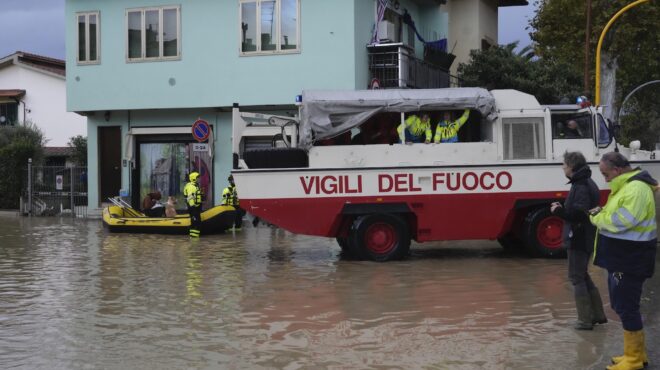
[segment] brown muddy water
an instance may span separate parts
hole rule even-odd
[[[0,217],[0,368],[15,369],[603,369],[622,348],[622,326],[607,304],[606,310],[611,322],[586,333],[571,329],[575,316],[571,287],[566,278],[565,260],[544,260],[504,254],[497,243],[488,241],[414,244],[411,257],[404,261],[385,263],[344,260],[334,239],[300,236],[267,227],[247,228],[235,234],[208,236],[193,242],[186,236],[108,234],[98,220]],[[649,369],[660,368],[658,275],[645,285],[642,305],[651,361]],[[607,302],[606,280],[603,271],[593,266],[592,275]]]

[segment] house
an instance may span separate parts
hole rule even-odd
[[[175,2],[156,0],[118,1],[66,0],[67,109],[88,117],[89,208],[99,207],[106,198],[121,194],[128,197],[136,207],[148,192],[159,190],[165,196],[179,196],[179,204],[184,205],[180,193],[189,171],[199,171],[207,196],[205,207],[219,202],[232,166],[231,145],[231,106],[236,103],[249,110],[261,110],[285,115],[296,113],[294,98],[304,89],[364,89],[370,86],[416,88],[455,86],[458,82],[451,74],[459,63],[467,61],[469,51],[496,43],[498,6],[527,5],[526,0],[344,0],[322,1],[290,0],[182,0]],[[198,143],[191,133],[193,123],[202,120],[211,127],[210,139]],[[163,169],[170,171],[171,177],[164,176]]]
[[[66,105],[65,61],[19,51],[8,56],[0,58],[0,125],[13,125],[25,122],[30,122],[37,125],[45,135],[47,146],[61,147],[66,145],[71,137],[78,135],[86,136],[86,118],[73,112],[67,112]]]

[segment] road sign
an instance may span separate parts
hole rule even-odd
[[[192,128],[192,134],[195,139],[199,142],[203,142],[207,140],[210,134],[210,125],[205,120],[199,119],[193,123]]]

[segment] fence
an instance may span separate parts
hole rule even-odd
[[[397,51],[375,52],[369,52],[369,68],[372,79],[378,79],[381,88],[435,88],[458,87],[461,85],[461,81],[456,76],[450,75],[447,71],[427,62],[410,55],[401,48]]]
[[[87,167],[47,166],[32,166],[30,162],[25,173],[26,178],[24,182],[27,186],[21,198],[21,212],[26,215],[49,216],[87,217]]]

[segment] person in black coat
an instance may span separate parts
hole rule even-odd
[[[594,324],[602,324],[607,322],[600,294],[588,273],[589,260],[594,248],[594,241],[596,230],[589,220],[588,211],[599,205],[600,195],[599,189],[591,177],[591,171],[584,156],[579,152],[565,152],[562,167],[571,185],[569,193],[563,205],[557,201],[551,205],[551,213],[565,220],[564,233],[564,241],[567,246],[568,258],[568,274],[574,290],[578,319],[574,327],[578,330],[592,330]]]

